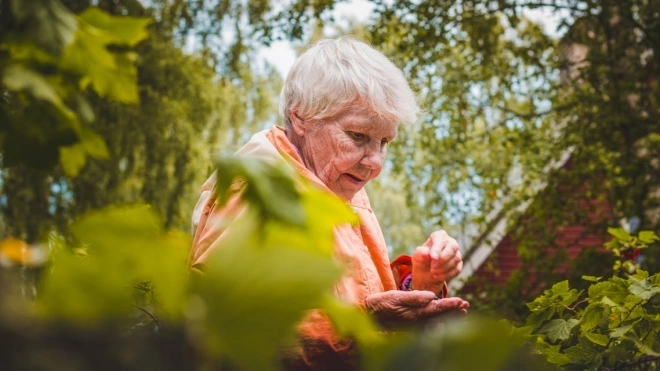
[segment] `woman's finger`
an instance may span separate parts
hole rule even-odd
[[[439,264],[434,266],[432,264],[432,270],[434,269],[440,272],[447,272],[451,270],[462,262],[462,255],[460,252],[456,252],[456,254],[451,258]]]
[[[432,259],[439,259],[441,252],[445,249],[448,239],[450,238],[447,233],[443,230],[439,230],[432,233],[426,243],[426,245],[430,247],[430,254]]]
[[[432,275],[435,280],[440,281],[447,281],[457,276],[462,270],[463,265],[462,261],[458,263],[458,264],[447,271],[438,271],[437,273],[433,273]]]
[[[432,260],[430,255],[430,251],[429,247],[423,245],[418,247],[417,247],[412,257],[413,261],[413,268],[416,269],[429,270]]]
[[[449,239],[442,250],[440,252],[437,258],[432,260],[431,265],[431,269],[440,269],[444,266],[451,262],[455,259],[456,255],[460,253],[459,250],[458,244],[454,239]]]
[[[466,309],[466,304],[467,302],[459,298],[455,297],[454,298],[450,298],[435,300],[424,307],[418,309],[416,315],[421,318],[429,318],[436,317],[440,315],[456,313]]]

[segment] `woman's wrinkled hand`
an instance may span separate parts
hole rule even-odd
[[[434,293],[429,291],[403,291],[394,290],[370,295],[366,298],[365,303],[366,308],[376,319],[380,324],[386,328],[407,327],[424,325],[429,320],[436,319],[441,316],[460,315],[465,315],[469,306],[468,302],[456,297],[442,299],[438,299]]]
[[[463,265],[462,258],[457,241],[449,236],[443,229],[432,233],[425,243],[417,248],[414,253],[412,259],[412,266],[413,288],[416,290],[429,290],[438,293],[443,289],[445,282],[456,276],[461,272]]]

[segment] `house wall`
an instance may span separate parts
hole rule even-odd
[[[486,260],[476,271],[474,276],[498,285],[505,285],[514,271],[520,267],[522,263],[518,255],[518,242],[512,239],[511,235],[507,234],[497,246],[493,252]],[[578,225],[571,225],[560,229],[557,240],[557,245],[566,251],[567,258],[558,269],[558,273],[565,273],[569,267],[569,262],[573,260],[586,248],[594,247],[601,248],[604,243],[609,239],[605,231],[599,235],[589,233],[584,226]],[[535,262],[538,264],[543,264],[543,262]]]

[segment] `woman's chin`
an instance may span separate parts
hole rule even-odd
[[[342,174],[339,180],[334,187],[329,187],[336,195],[345,200],[350,200],[366,185],[367,181],[359,181],[350,175]]]

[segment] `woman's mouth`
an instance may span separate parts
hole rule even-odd
[[[358,177],[351,174],[346,173],[344,174],[352,183],[360,185],[364,183],[364,181],[363,179]]]

